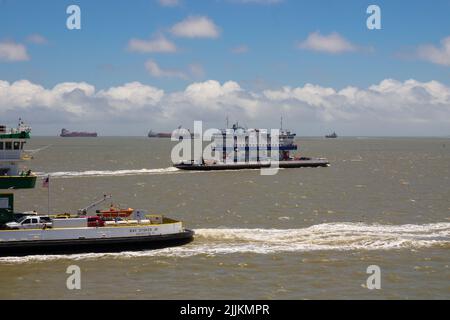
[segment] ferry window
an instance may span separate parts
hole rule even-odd
[[[5,145],[5,149],[7,150],[11,150],[12,148],[12,142],[6,142]]]
[[[21,142],[21,148],[19,149],[23,150],[24,148],[24,146],[25,142]]]
[[[3,142],[0,142],[0,150],[3,150]]]
[[[19,150],[20,146],[20,142],[14,142],[14,150]]]

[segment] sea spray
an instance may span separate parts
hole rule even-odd
[[[200,255],[205,255],[209,256],[246,253],[257,254],[270,254],[321,251],[345,251],[394,250],[416,249],[434,247],[443,247],[450,248],[450,223],[439,223],[419,225],[388,225],[353,223],[328,223],[311,226],[307,228],[291,229],[235,229],[231,228],[223,229],[197,229],[194,242],[184,246],[158,250],[114,253],[100,253],[65,255],[40,255],[36,256],[0,258],[0,263],[18,263],[47,261],[64,259],[68,260],[111,259],[130,259],[144,257],[188,257]]]
[[[111,170],[101,171],[97,170],[85,171],[66,171],[47,173],[38,172],[37,175],[42,177],[49,175],[54,178],[69,178],[92,177],[97,177],[120,176],[128,176],[145,175],[166,174],[170,174],[175,173],[180,171],[179,169],[172,167],[166,168],[146,169],[124,170]]]

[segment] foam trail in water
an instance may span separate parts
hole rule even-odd
[[[174,167],[167,167],[169,168],[149,169],[123,170],[108,170],[102,171],[98,170],[78,171],[65,171],[48,173],[42,172],[36,172],[37,177],[45,177],[49,175],[54,178],[71,178],[94,177],[123,176],[149,175],[166,174],[180,173],[201,174],[212,174],[217,173],[232,172],[236,173],[236,170],[207,171],[191,171],[187,172]],[[261,169],[246,169],[240,171],[257,171]],[[279,170],[284,170],[284,168],[279,168]]]
[[[48,173],[37,173],[38,176],[45,176],[49,175],[55,178],[64,178],[87,177],[92,177],[115,176],[142,175],[165,174],[169,174],[178,172],[180,170],[174,167],[167,167],[169,168],[149,169],[125,170],[97,171],[99,170],[83,171],[67,171]]]
[[[32,261],[48,261],[61,259],[78,260],[109,258],[118,258],[122,259],[142,257],[187,257],[199,255],[218,255],[251,253],[256,254],[272,254],[293,252],[377,250],[414,249],[433,247],[441,247],[450,248],[450,223],[440,223],[421,225],[371,225],[359,223],[328,223],[301,229],[197,229],[194,242],[188,245],[158,250],[131,252],[64,255],[48,255],[0,258],[0,263],[22,263]]]

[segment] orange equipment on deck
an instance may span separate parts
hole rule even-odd
[[[106,210],[99,210],[97,211],[98,215],[104,218],[115,218],[119,217],[124,218],[129,217],[134,211],[135,210],[131,208],[125,209],[117,208],[112,205]]]

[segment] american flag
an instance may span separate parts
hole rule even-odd
[[[49,176],[48,176],[44,178],[42,185],[43,188],[48,188],[49,186]]]

